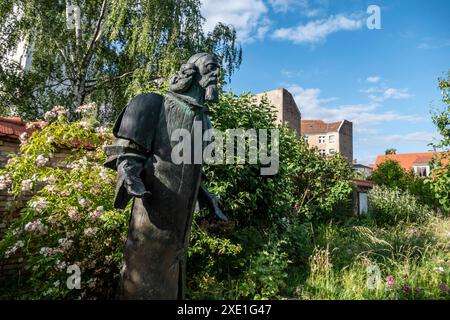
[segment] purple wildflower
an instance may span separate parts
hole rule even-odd
[[[386,279],[387,285],[392,287],[393,286],[395,285],[393,276],[388,276]]]
[[[409,294],[410,292],[410,287],[406,285],[403,286],[403,291],[405,294]]]
[[[450,289],[446,284],[442,283],[439,286],[442,292],[445,293],[450,293]]]

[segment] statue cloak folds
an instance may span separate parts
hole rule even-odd
[[[179,142],[171,140],[172,132],[177,129],[187,129],[193,137],[194,121],[201,121],[203,132],[211,127],[207,108],[201,105],[195,99],[169,91],[165,96],[154,93],[137,95],[122,112],[116,121],[113,132],[117,139],[114,145],[104,148],[109,157],[104,166],[120,171],[120,163],[125,163],[123,170],[135,170],[144,183],[146,189],[151,195],[147,197],[134,197],[126,191],[124,177],[119,174],[115,199],[115,207],[124,209],[129,200],[133,199],[128,235],[124,251],[124,264],[121,274],[120,299],[184,299],[186,252],[194,208],[198,197],[199,202],[210,194],[201,185],[201,164],[174,164],[171,159],[172,148]],[[120,161],[128,157],[131,162]]]

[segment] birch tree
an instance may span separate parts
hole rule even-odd
[[[214,53],[222,63],[224,74],[231,76],[241,63],[242,51],[236,40],[236,34],[234,28],[219,23],[212,32],[205,34],[203,27],[205,21],[200,12],[200,2],[196,0],[61,0],[14,0],[0,2],[0,111],[2,115],[17,115],[27,119],[36,119],[55,105],[65,105],[73,116],[78,106],[94,100],[101,108],[99,116],[111,121],[133,95],[159,88],[180,63],[196,52],[203,51]],[[27,44],[32,54],[32,62],[29,70],[23,70],[17,62],[11,60],[10,56],[22,40]],[[68,23],[67,8],[79,8],[79,23]]]

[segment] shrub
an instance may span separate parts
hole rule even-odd
[[[420,222],[433,215],[433,211],[427,206],[420,204],[416,198],[407,192],[396,189],[392,189],[385,187],[376,187],[370,191],[368,196],[369,204],[369,213],[374,220],[380,225],[394,225],[400,222]]]
[[[0,175],[9,176],[12,184],[5,186],[19,200],[24,193],[31,190],[35,194],[21,212],[19,219],[15,221],[0,243],[0,255],[7,257],[20,250],[25,258],[25,273],[18,284],[18,292],[14,293],[13,298],[43,299],[78,298],[113,298],[122,258],[122,249],[126,234],[128,215],[113,208],[114,183],[115,175],[101,165],[107,158],[100,147],[112,139],[108,129],[100,127],[88,111],[80,121],[69,123],[64,116],[63,109],[57,108],[59,114],[57,119],[41,130],[35,131],[29,139],[21,146],[19,154],[12,157]],[[69,290],[66,284],[68,277],[67,270],[70,265],[77,265],[81,272],[81,290]],[[71,154],[60,164],[53,156],[58,148],[74,146]],[[82,110],[89,111],[91,106],[87,105]]]

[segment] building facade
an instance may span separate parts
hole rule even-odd
[[[353,161],[353,127],[352,122],[346,120],[338,121],[340,122],[326,123],[321,120],[301,120],[301,132],[304,138],[308,143],[311,148],[315,148],[321,155],[326,156],[332,155],[338,152],[341,153],[351,164]]]
[[[285,123],[291,128],[295,130],[298,136],[302,135],[301,134],[301,114],[297,105],[294,99],[291,94],[286,89],[282,88],[261,93],[255,95],[259,102],[265,95],[269,101],[276,109],[277,121],[280,123]]]

